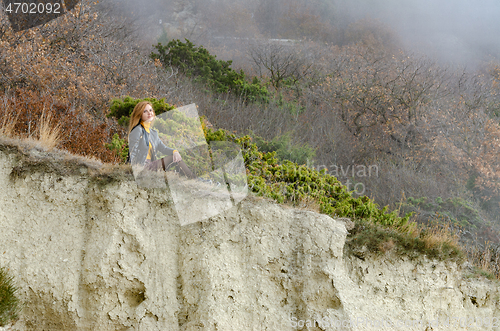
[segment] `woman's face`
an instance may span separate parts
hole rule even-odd
[[[152,105],[146,105],[146,106],[143,112],[141,119],[144,122],[151,122],[155,118],[155,114],[153,108],[150,106]]]

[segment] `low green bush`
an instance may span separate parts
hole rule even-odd
[[[110,150],[115,151],[116,154],[120,157],[121,163],[125,163],[127,159],[129,150],[128,143],[126,139],[121,139],[117,133],[115,133],[112,138],[112,142],[108,144],[106,144],[106,147]]]
[[[179,112],[165,118],[160,118],[155,121],[154,127],[159,130],[159,135],[167,146],[177,149],[181,152],[186,163],[195,173],[200,173],[213,170],[206,168],[209,155],[203,155],[198,152],[190,150],[194,142],[207,142],[226,141],[235,143],[241,147],[247,171],[247,180],[250,189],[259,195],[266,196],[280,202],[289,202],[297,205],[306,200],[312,199],[316,201],[320,208],[320,212],[336,217],[349,217],[355,219],[369,219],[378,224],[388,226],[402,226],[408,222],[410,214],[400,218],[397,211],[388,212],[388,207],[381,208],[369,198],[365,196],[354,198],[351,192],[334,177],[327,174],[325,169],[318,171],[286,159],[292,154],[299,162],[313,155],[313,151],[307,147],[294,147],[289,145],[289,136],[285,135],[267,143],[262,139],[256,139],[264,150],[275,150],[271,152],[262,152],[249,135],[239,137],[221,129],[216,131],[203,127],[203,133],[200,129],[199,118],[188,118]],[[122,100],[118,99],[113,100],[110,116],[120,119],[128,117],[137,103],[144,99],[135,99],[127,97]],[[127,145],[126,140],[114,135],[113,142],[107,147],[116,151],[123,161],[126,155]],[[162,100],[146,99],[153,103],[155,110],[158,114],[173,109]],[[282,154],[284,161],[280,163],[276,157],[278,152]],[[220,158],[212,156],[212,160]]]
[[[179,40],[172,40],[166,46],[159,43],[155,46],[157,53],[152,52],[150,56],[153,60],[159,60],[166,68],[172,66],[179,68],[181,72],[194,79],[194,81],[207,85],[211,90],[217,93],[224,93],[228,92],[241,97],[246,101],[253,102],[268,102],[270,94],[266,87],[257,77],[253,77],[252,82],[247,81],[245,74],[242,69],[238,72],[230,68],[232,61],[217,60],[215,56],[210,54],[203,46],[195,47],[193,43],[186,39],[185,44]]]
[[[17,296],[17,289],[13,282],[13,277],[9,276],[7,271],[4,267],[0,267],[0,326],[3,326],[17,320],[19,311],[21,306],[20,301]]]
[[[312,198],[320,205],[320,212],[336,217],[349,217],[353,219],[367,219],[384,226],[403,226],[407,224],[411,213],[399,218],[397,210],[388,213],[388,207],[381,208],[365,195],[354,199],[351,192],[334,177],[327,174],[325,169],[318,171],[305,166],[287,160],[280,164],[276,157],[276,152],[263,153],[252,140],[250,136],[239,137],[224,130],[220,129],[216,131],[210,129],[205,131],[207,141],[231,141],[241,146],[246,167],[249,188],[258,195],[269,197],[279,202],[290,202],[297,205],[302,201]]]
[[[315,151],[313,148],[306,144],[300,146],[292,145],[291,142],[291,132],[288,132],[282,135],[274,137],[271,141],[266,141],[261,137],[252,133],[250,134],[253,140],[258,147],[259,151],[266,153],[275,151],[277,157],[281,162],[287,160],[294,162],[298,164],[306,164],[308,159],[310,160],[315,157]]]

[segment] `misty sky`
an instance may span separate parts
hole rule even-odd
[[[374,17],[396,29],[406,46],[425,53],[432,56],[436,56],[443,60],[449,60],[464,64],[471,63],[478,59],[485,59],[489,54],[500,58],[500,0],[339,0],[337,12],[353,19],[368,16]]]

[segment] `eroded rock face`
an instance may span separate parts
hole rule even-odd
[[[308,330],[393,330],[392,326],[372,324],[377,321],[422,320],[468,317],[489,318],[500,316],[497,304],[500,292],[488,281],[464,280],[456,264],[424,260],[412,261],[392,255],[381,259],[344,257],[343,250],[346,234],[345,223],[317,213],[283,207],[269,201],[250,197],[207,221],[180,225],[168,190],[147,190],[138,188],[130,174],[117,178],[92,175],[92,169],[82,164],[70,165],[47,154],[41,158],[22,154],[15,148],[0,148],[0,264],[9,268],[16,280],[26,304],[21,318],[11,329],[17,330],[305,330],[308,323],[313,325]],[[408,330],[450,330],[445,327],[414,324]]]

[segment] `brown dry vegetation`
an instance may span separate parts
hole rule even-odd
[[[66,149],[76,154],[97,157],[106,162],[118,162],[119,158],[104,146],[116,132],[123,134],[123,130],[115,122],[105,118],[111,98],[127,95],[139,97],[166,94],[176,90],[175,84],[168,83],[173,74],[153,65],[132,42],[126,31],[129,27],[122,20],[113,18],[96,10],[95,3],[83,0],[75,9],[43,26],[15,33],[8,29],[8,23],[3,13],[0,21],[3,32],[0,36],[0,96],[2,105],[1,112],[4,133],[14,134],[23,138],[33,137],[47,141],[52,140],[51,145]],[[44,129],[49,117],[51,122],[52,136]],[[55,128],[59,128],[59,140],[55,139]],[[17,116],[17,121],[14,121],[10,114]]]
[[[53,125],[53,119],[51,114],[46,114],[43,112],[40,118],[39,123],[38,131],[39,136],[39,140],[42,144],[44,146],[49,150],[51,150],[58,145],[61,139],[61,128],[60,124]]]
[[[489,278],[495,278],[500,280],[500,253],[497,246],[487,243],[486,246],[471,246],[466,248],[466,252],[467,256],[469,262],[478,269],[477,273],[484,275]]]

